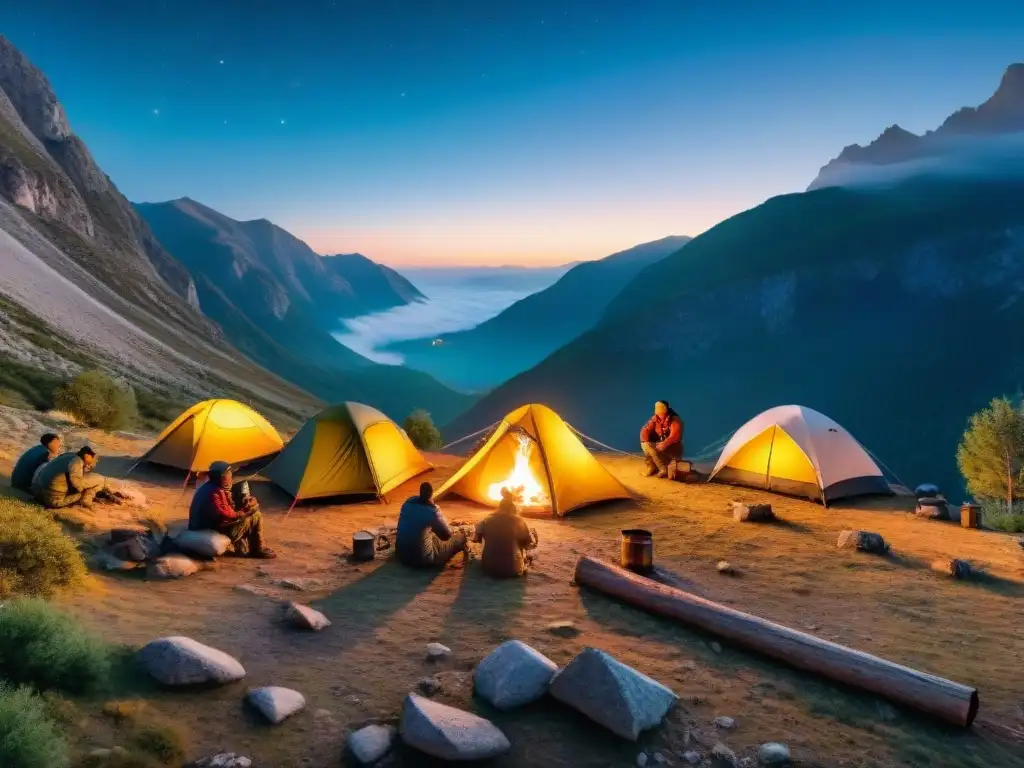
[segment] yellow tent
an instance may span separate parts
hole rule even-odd
[[[242,403],[226,399],[202,401],[188,409],[163,430],[153,447],[139,460],[185,470],[190,473],[206,471],[212,462],[223,461],[236,465],[242,464],[277,453],[282,449],[283,443],[275,428],[257,412]]]
[[[506,416],[483,446],[437,491],[437,498],[452,493],[482,504],[494,506],[501,500],[501,488],[521,488],[524,506],[549,507],[554,515],[564,515],[578,508],[606,500],[631,498],[628,490],[599,463],[556,412],[543,405],[529,404],[520,407]]]
[[[432,467],[400,428],[384,414],[369,406],[358,403],[346,402],[328,407],[306,422],[284,450],[260,473],[299,500],[345,495],[375,494],[382,496],[418,474],[429,471]]]

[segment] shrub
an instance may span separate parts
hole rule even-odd
[[[16,684],[30,685],[40,691],[53,689],[76,693],[86,693],[102,687],[110,681],[111,652],[107,644],[84,629],[71,615],[44,601],[36,599],[23,599],[7,603],[0,611],[0,676]]]
[[[0,682],[0,765],[15,768],[63,768],[68,765],[67,746],[57,726],[48,715],[46,703],[28,688],[13,688]]]
[[[1020,502],[1015,502],[1011,511],[1007,511],[1005,502],[991,500],[982,502],[982,524],[987,528],[1013,533],[1024,533],[1024,505]]]
[[[1007,504],[1007,511],[1011,512],[1013,500],[1017,498],[1024,453],[1024,412],[1006,397],[993,399],[990,405],[972,416],[957,451],[958,466],[965,479],[968,491],[980,500],[1004,499]]]
[[[57,408],[72,414],[86,425],[110,431],[120,429],[134,423],[138,416],[138,410],[134,391],[130,385],[120,384],[100,371],[85,371],[60,387],[54,393],[54,403]]]
[[[65,535],[58,524],[44,515],[39,508],[12,498],[0,498],[0,600],[23,595],[48,597],[60,590],[76,585],[85,574],[85,565],[74,541]]]
[[[415,446],[421,450],[438,450],[442,445],[442,438],[429,413],[422,409],[416,409],[406,419],[404,423],[404,429]]]
[[[186,753],[185,739],[179,731],[167,725],[151,725],[140,730],[134,735],[133,742],[138,749],[153,756],[162,763],[170,765],[180,765]]]

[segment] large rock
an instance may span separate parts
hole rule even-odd
[[[186,552],[203,558],[210,559],[223,555],[231,545],[231,540],[226,536],[215,531],[204,530],[200,531],[185,530],[172,540],[177,547]]]
[[[371,765],[380,759],[390,750],[396,731],[393,726],[372,724],[364,727],[351,734],[346,741],[346,746],[349,752],[356,762],[362,765]]]
[[[549,689],[554,697],[577,710],[621,737],[635,741],[641,732],[658,724],[677,700],[677,696],[665,686],[597,649],[585,648],[562,670],[556,675]]]
[[[508,709],[531,703],[544,695],[551,680],[559,669],[555,663],[531,647],[517,640],[510,640],[500,645],[477,666],[474,676],[474,683],[477,693],[486,701],[499,709]]]
[[[410,693],[404,701],[400,726],[401,737],[406,744],[431,756],[447,761],[464,761],[488,759],[506,753],[511,747],[509,740],[499,728],[489,721],[468,712],[444,705]]]
[[[277,724],[304,709],[306,702],[302,694],[293,690],[276,686],[268,686],[250,690],[247,695],[247,701],[273,724]]]
[[[767,766],[779,766],[788,765],[791,759],[788,747],[784,744],[780,743],[770,742],[762,745],[759,750],[758,755],[758,759],[761,764]]]
[[[165,555],[149,563],[146,574],[148,578],[161,579],[183,578],[197,573],[200,569],[200,565],[193,560],[183,555]]]
[[[167,685],[225,684],[242,679],[246,673],[241,664],[230,655],[186,637],[174,636],[151,641],[139,653],[139,660],[147,672],[156,680]]]
[[[837,549],[855,549],[859,551],[875,554],[886,554],[889,548],[880,534],[869,532],[849,530],[842,530],[837,541]]]
[[[320,631],[325,628],[331,626],[331,621],[322,613],[302,604],[289,601],[284,604],[285,619],[295,627],[315,631]]]

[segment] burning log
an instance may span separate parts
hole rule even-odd
[[[581,557],[576,566],[575,582],[615,597],[633,605],[713,633],[723,638],[794,666],[879,695],[895,703],[912,708],[958,726],[970,727],[977,713],[979,701],[976,689],[906,667],[769,621],[704,599],[679,589],[658,583],[596,558]]]

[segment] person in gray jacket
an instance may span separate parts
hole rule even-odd
[[[40,443],[27,450],[18,460],[13,469],[10,480],[13,488],[27,492],[31,491],[33,477],[38,469],[58,455],[62,448],[62,441],[59,435],[48,433],[40,437]]]
[[[60,508],[76,505],[90,508],[96,495],[107,488],[107,482],[105,477],[93,471],[98,461],[97,453],[88,445],[78,451],[61,454],[40,468],[33,479],[32,491],[35,498],[47,508]]]

